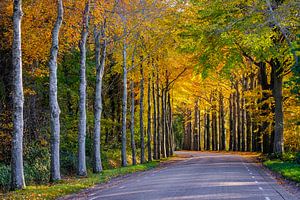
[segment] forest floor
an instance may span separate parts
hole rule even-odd
[[[167,200],[197,199],[212,200],[230,199],[281,200],[283,199],[288,200],[300,199],[300,193],[299,189],[292,187],[280,179],[276,179],[270,172],[258,159],[258,154],[250,153],[204,152],[192,152],[182,151],[177,153],[177,160],[163,166],[144,172],[113,180],[107,184],[101,184],[78,193],[61,198],[61,200],[75,200],[88,199],[93,200],[97,199],[114,200],[151,199],[160,200],[158,199]]]

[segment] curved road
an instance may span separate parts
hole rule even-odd
[[[132,176],[114,185],[107,188],[97,189],[97,187],[84,193],[85,195],[80,194],[66,199],[112,200],[189,200],[193,199],[206,200],[221,200],[230,199],[253,200],[292,200],[300,198],[290,194],[263,170],[254,164],[248,159],[238,155],[216,153],[186,152],[176,152],[187,157],[189,157],[177,163],[158,170],[152,170],[136,176]]]

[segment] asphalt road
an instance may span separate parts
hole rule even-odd
[[[78,196],[73,199],[106,200],[191,200],[189,199],[210,200],[239,199],[246,200],[292,200],[300,198],[287,192],[284,187],[280,185],[263,170],[254,164],[248,159],[238,155],[214,153],[184,152],[178,152],[178,154],[183,154],[189,157],[182,161],[159,170],[154,170],[150,172],[142,174],[138,176],[133,176],[110,187],[98,190],[90,190],[83,199]]]

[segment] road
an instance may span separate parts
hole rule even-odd
[[[206,200],[220,200],[231,199],[254,200],[280,200],[284,199],[289,200],[300,199],[287,192],[284,187],[276,183],[276,181],[260,167],[253,163],[248,159],[239,155],[215,153],[187,152],[178,152],[178,154],[188,157],[177,163],[158,170],[153,170],[137,176],[132,176],[127,179],[107,188],[90,190],[84,197],[76,196],[73,199],[106,200],[189,200],[193,199]]]

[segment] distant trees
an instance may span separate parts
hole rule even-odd
[[[283,108],[284,100],[284,81],[289,82],[291,71],[297,64],[298,59],[292,44],[296,45],[296,26],[286,26],[286,24],[295,24],[294,16],[288,15],[300,7],[292,1],[271,1],[257,1],[251,5],[246,2],[237,1],[224,7],[224,2],[210,1],[204,1],[193,4],[190,8],[201,11],[197,14],[187,14],[190,18],[197,17],[198,24],[207,24],[202,26],[194,26],[194,21],[187,25],[181,34],[183,39],[190,38],[195,43],[188,43],[182,49],[195,52],[203,51],[202,55],[198,56],[199,62],[198,70],[207,81],[217,80],[224,85],[227,91],[222,90],[222,95],[225,99],[224,107],[221,98],[218,107],[218,127],[216,131],[215,94],[212,95],[212,101],[208,100],[206,93],[199,96],[207,103],[202,103],[203,110],[211,110],[206,115],[205,137],[206,141],[204,146],[209,149],[210,140],[214,150],[223,149],[224,141],[223,122],[228,118],[229,130],[229,137],[225,141],[229,141],[229,149],[241,151],[259,151],[281,155],[284,151],[284,132],[288,133],[289,129],[284,131],[283,125],[289,121],[284,119],[284,112]],[[211,85],[211,92],[219,89],[219,85]],[[229,110],[229,116],[224,118],[223,110]],[[215,49],[219,49],[219,54],[224,55],[217,58]],[[258,18],[266,23],[262,24],[256,22]],[[188,115],[185,123],[190,123]],[[201,12],[204,6],[207,12]],[[226,18],[226,22],[218,23]],[[190,133],[188,125],[186,130]],[[210,113],[211,119],[207,118]],[[218,143],[219,147],[214,146]],[[207,48],[212,43],[211,47]]]

